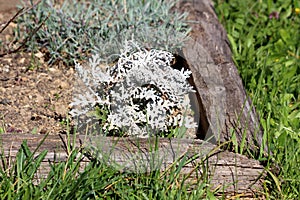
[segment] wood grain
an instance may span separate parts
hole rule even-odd
[[[48,135],[36,153],[36,155],[44,150],[48,151],[47,155],[43,162],[37,175],[37,179],[45,178],[50,170],[49,162],[62,162],[67,160],[68,154],[65,145],[68,141],[75,141],[73,148],[80,148],[85,156],[89,151],[89,155],[101,162],[105,162],[111,166],[116,168],[122,172],[127,171],[138,173],[147,173],[152,170],[157,170],[164,171],[175,164],[186,161],[186,163],[179,173],[188,176],[188,181],[195,184],[206,176],[210,179],[210,183],[213,188],[218,188],[226,194],[243,194],[252,195],[262,190],[264,168],[258,161],[249,159],[245,156],[222,150],[213,144],[201,140],[185,139],[179,139],[153,138],[149,139],[141,138],[117,138],[98,136],[75,135],[69,138],[65,135]],[[29,147],[32,151],[36,149],[39,144],[44,139],[45,135],[7,134],[0,135],[1,153],[7,160],[14,159],[23,141],[26,140]],[[82,169],[90,160],[86,157],[82,162]]]
[[[245,136],[245,146],[256,151],[262,146],[262,132],[260,128],[259,121],[254,107],[251,101],[247,96],[237,69],[231,57],[232,55],[229,44],[226,31],[219,22],[211,0],[183,0],[176,3],[175,11],[188,13],[189,26],[193,28],[186,42],[181,55],[185,60],[186,67],[192,71],[192,79],[189,81],[196,87],[198,99],[198,104],[200,112],[200,124],[197,135],[201,139],[205,139],[215,143],[225,142],[230,140],[234,132],[240,145]]]

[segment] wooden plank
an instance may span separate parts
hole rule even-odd
[[[65,161],[68,157],[64,144],[69,139],[69,141],[76,141],[75,148],[83,148],[86,155],[87,151],[94,159],[97,158],[99,162],[105,162],[121,171],[129,171],[137,173],[147,173],[152,170],[159,170],[164,171],[177,162],[183,161],[183,159],[191,159],[181,170],[182,175],[189,175],[188,181],[196,183],[200,175],[206,174],[210,180],[210,184],[215,188],[221,188],[226,194],[233,194],[237,193],[242,194],[253,195],[254,193],[262,190],[263,174],[263,166],[256,160],[249,159],[245,156],[222,150],[210,143],[201,140],[185,139],[174,139],[158,138],[157,141],[153,138],[117,138],[98,136],[91,136],[79,135],[68,137],[65,135],[49,135],[36,153],[46,150],[49,152],[44,160],[37,178],[45,178],[50,170],[48,162],[56,162]],[[0,141],[2,153],[5,157],[13,159],[21,145],[23,140],[26,140],[30,149],[34,150],[44,138],[44,135],[9,134],[1,134]],[[82,168],[90,160],[86,158],[82,162]],[[155,145],[157,145],[157,149],[154,149]]]
[[[256,151],[262,145],[262,133],[257,115],[251,101],[247,96],[237,69],[233,62],[226,31],[219,22],[211,0],[181,0],[176,5],[174,9],[180,12],[189,12],[188,17],[189,25],[192,29],[190,37],[186,42],[181,56],[185,59],[186,68],[190,68],[193,77],[190,82],[194,85],[197,91],[198,101],[197,103],[200,111],[200,124],[197,135],[201,139],[209,139],[214,143],[230,141],[233,131],[236,135],[237,140],[240,145],[244,134],[246,137],[246,147]]]

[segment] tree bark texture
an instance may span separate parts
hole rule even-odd
[[[236,136],[237,141],[240,145],[245,137],[245,146],[255,151],[262,145],[262,133],[257,115],[251,101],[247,96],[237,69],[231,57],[232,56],[226,32],[219,22],[211,0],[181,0],[175,5],[175,10],[181,12],[187,12],[189,24],[192,30],[186,42],[181,55],[185,60],[186,67],[192,71],[192,78],[190,81],[197,90],[197,97],[200,115],[199,126],[197,136],[201,139],[205,139],[215,143],[230,141],[233,132]]]

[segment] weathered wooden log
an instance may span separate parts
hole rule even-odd
[[[251,105],[251,101],[247,97],[237,70],[231,58],[231,53],[224,28],[220,25],[210,0],[196,0],[186,1],[180,0],[174,9],[181,12],[188,11],[191,30],[190,39],[186,41],[181,56],[186,60],[182,60],[193,73],[191,81],[197,90],[197,103],[200,115],[200,123],[198,137],[204,139],[213,136],[213,141],[218,142],[228,141],[231,137],[232,130],[235,131],[238,141],[241,142],[244,133],[246,137],[247,145],[252,149],[256,149],[256,143],[261,144],[262,138],[257,117],[254,109]],[[237,154],[222,150],[214,145],[201,140],[177,139],[159,139],[155,151],[151,150],[156,142],[152,139],[110,138],[78,135],[76,139],[76,146],[82,148],[91,153],[93,157],[98,157],[100,162],[106,162],[122,171],[128,170],[143,173],[158,169],[164,171],[170,166],[187,158],[192,158],[180,172],[184,175],[189,175],[189,183],[195,182],[199,174],[206,174],[210,179],[210,184],[215,188],[221,188],[221,193],[234,194],[242,194],[251,196],[262,189],[263,175],[263,167],[256,161]],[[53,162],[65,161],[68,157],[62,139],[58,136],[49,135],[41,146],[38,153],[44,150],[48,151],[37,178],[42,178],[46,176],[50,169],[48,161]],[[19,135],[1,134],[0,141],[1,154],[7,157],[14,158],[23,140],[27,140],[29,146],[32,150],[36,148],[44,136],[40,135]],[[85,159],[82,164],[89,161]]]
[[[146,173],[152,170],[159,170],[164,171],[177,162],[183,162],[184,159],[190,159],[181,170],[181,174],[188,176],[188,183],[195,183],[200,180],[198,176],[205,175],[209,177],[212,188],[220,188],[220,193],[224,193],[229,195],[240,194],[252,196],[262,190],[263,172],[263,168],[258,161],[250,159],[244,156],[230,152],[222,150],[215,145],[201,140],[156,138],[149,139],[143,138],[118,138],[95,136],[78,135],[67,138],[67,135],[48,135],[35,154],[47,149],[48,153],[40,168],[40,173],[36,177],[41,178],[45,177],[50,169],[49,161],[54,162],[67,161],[68,155],[64,145],[69,141],[75,141],[75,147],[81,148],[94,158],[98,158],[100,162],[106,162],[111,166],[118,167],[118,170],[123,171],[129,170],[138,173]],[[41,135],[11,134],[0,134],[1,153],[6,157],[14,158],[23,141],[26,140],[29,147],[32,151],[36,149],[45,136]],[[84,159],[82,164],[89,161]]]
[[[232,56],[226,32],[219,22],[214,10],[213,4],[211,0],[181,0],[176,5],[174,9],[180,12],[188,12],[188,19],[191,29],[190,37],[186,42],[181,56],[185,59],[186,68],[189,68],[192,72],[192,78],[191,83],[196,87],[200,114],[200,118],[199,127],[197,135],[199,139],[209,139],[214,143],[229,141],[232,137],[232,133],[235,133],[239,145],[245,136],[245,146],[253,150],[257,150],[262,145],[262,131],[260,130],[258,118],[250,99],[247,96],[240,77],[231,57]]]

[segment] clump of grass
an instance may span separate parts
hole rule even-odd
[[[44,25],[33,35],[26,48],[36,51],[38,49],[47,49],[50,64],[60,60],[68,64],[74,64],[73,59],[86,59],[88,56],[96,54],[103,58],[111,57],[112,62],[115,58],[112,55],[119,54],[119,50],[122,46],[124,41],[133,38],[145,47],[154,48],[162,48],[166,50],[173,50],[180,46],[189,30],[185,22],[185,14],[178,14],[170,11],[175,2],[159,0],[150,1],[132,0],[113,0],[115,1],[105,0],[82,1],[74,0],[66,0],[60,5],[51,0],[43,0],[35,6],[32,0],[30,2],[32,9],[29,10],[18,19],[18,28],[16,32],[19,38],[28,36],[42,24]]]
[[[171,199],[201,199],[207,197],[213,197],[214,195],[210,190],[206,179],[199,179],[193,191],[189,191],[190,184],[185,181],[187,177],[180,176],[180,172],[185,163],[190,161],[186,159],[176,162],[168,170],[163,173],[158,170],[155,170],[148,173],[142,173],[122,172],[104,162],[97,160],[89,162],[84,169],[80,169],[80,161],[83,156],[80,149],[74,148],[68,146],[68,158],[64,161],[53,163],[49,163],[50,167],[50,171],[46,177],[37,181],[36,176],[43,159],[47,156],[47,150],[37,154],[39,147],[31,152],[26,142],[23,142],[14,161],[7,162],[6,158],[1,153],[0,176],[0,198],[3,199],[103,199]],[[68,144],[72,142],[68,140]]]
[[[270,198],[294,199],[299,197],[300,185],[299,179],[300,157],[300,122],[300,89],[299,85],[300,81],[300,59],[299,55],[300,41],[300,16],[299,14],[300,2],[291,0],[283,1],[253,1],[249,0],[241,1],[235,0],[229,1],[215,0],[216,10],[221,21],[227,30],[232,49],[234,60],[238,68],[249,96],[251,97],[256,108],[260,116],[261,125],[268,140],[268,145],[273,154],[272,156],[265,158],[262,153],[259,159],[267,163],[271,160],[275,161],[279,168],[279,172],[274,174],[267,183],[269,188]]]

